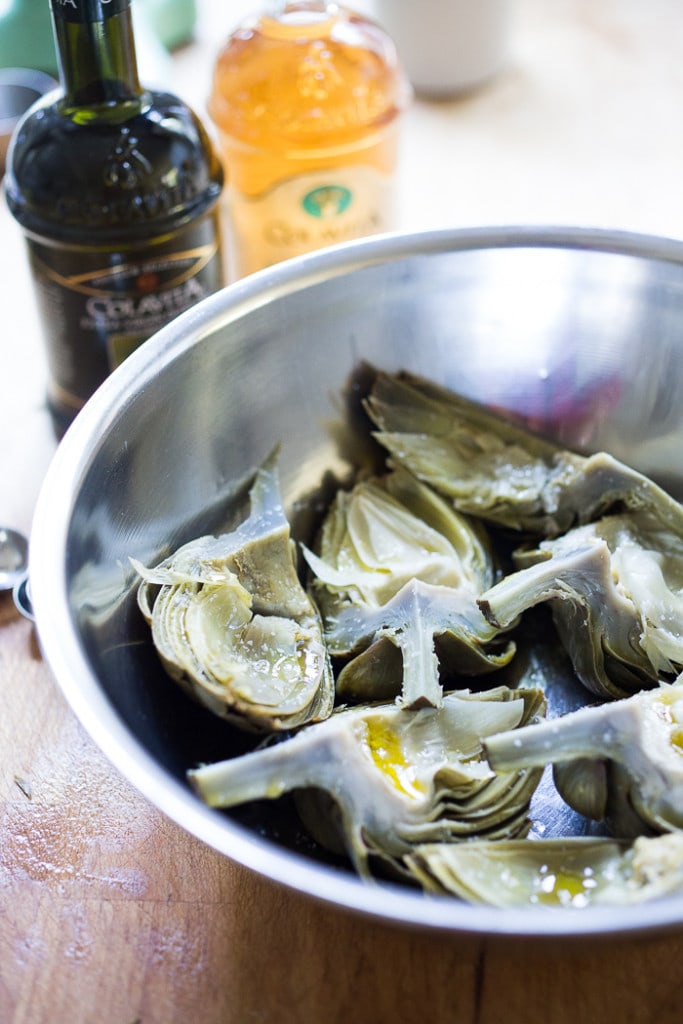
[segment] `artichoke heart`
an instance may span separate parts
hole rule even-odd
[[[683,542],[650,513],[628,513],[603,517],[595,523],[575,528],[558,539],[542,541],[536,549],[516,552],[516,562],[524,567],[505,577],[479,598],[480,608],[492,624],[502,629],[517,618],[528,608],[548,600],[560,636],[579,678],[590,691],[602,697],[620,698],[658,684],[661,677],[675,678],[683,668]]]
[[[329,814],[329,820],[316,820],[314,837],[334,849],[341,845],[362,877],[370,877],[369,861],[373,857],[394,866],[417,843],[461,840],[474,836],[505,838],[527,834],[529,827],[529,804],[542,772],[536,768],[497,776],[482,757],[482,737],[538,720],[546,711],[542,692],[532,689],[515,691],[503,686],[480,694],[457,690],[446,694],[439,709],[402,710],[393,703],[336,710],[328,720],[302,728],[288,739],[280,739],[242,756],[188,771],[188,778],[195,791],[212,807],[230,807],[260,799],[275,799],[287,792],[298,791],[303,820],[309,825],[315,815],[305,813],[305,799],[310,793],[317,814]],[[330,798],[327,803],[316,799],[321,793]]]
[[[310,587],[323,616],[325,640],[333,657],[353,656],[337,676],[337,698],[356,702],[398,697],[403,707],[439,706],[442,698],[441,672],[448,671],[471,675],[489,672],[509,662],[515,652],[514,644],[499,637],[503,631],[488,624],[478,607],[476,597],[494,581],[494,567],[488,541],[480,526],[460,514],[430,488],[401,468],[384,476],[359,481],[351,491],[339,491],[322,525],[317,554],[306,548],[302,550],[314,576]]]
[[[375,437],[390,454],[393,464],[402,465],[453,502],[458,509],[496,525],[540,537],[554,537],[617,508],[653,510],[672,531],[683,537],[683,507],[651,480],[602,451],[586,457],[567,450],[513,423],[483,406],[406,371],[396,374],[377,371],[364,404],[377,430]]]
[[[489,763],[494,770],[503,772],[553,764],[556,788],[564,800],[579,813],[605,820],[613,834],[624,837],[650,833],[683,832],[683,682],[678,681],[616,701],[580,709],[558,718],[485,738],[484,749]]]
[[[638,837],[633,843],[605,838],[571,837],[563,839],[491,841],[477,840],[457,845],[431,844],[416,847],[405,859],[406,868],[427,892],[456,896],[468,902],[504,907],[528,906],[542,908],[560,908],[579,911],[594,905],[630,905],[683,892],[683,835],[669,834],[656,837]]]
[[[138,590],[138,605],[151,628],[154,645],[169,675],[214,713],[254,732],[289,729],[330,716],[334,700],[334,681],[318,612],[297,576],[295,557],[296,552],[282,504],[274,454],[257,470],[250,492],[250,513],[234,531],[217,536],[205,536],[187,543],[151,570],[131,559],[142,580]]]

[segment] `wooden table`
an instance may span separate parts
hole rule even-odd
[[[33,626],[16,612],[10,595],[2,594],[0,602],[0,1017],[3,1024],[326,1024],[562,1023],[679,1024],[683,1011],[683,933],[607,944],[535,945],[411,932],[347,914],[272,885],[195,841],[146,802],[102,756],[71,713],[40,654]],[[400,184],[402,228],[416,229],[450,224],[546,222],[604,225],[683,237],[683,130],[683,40],[679,0],[520,0],[510,66],[488,89],[467,99],[433,105],[416,101],[406,117]],[[34,501],[55,446],[43,405],[44,361],[20,235],[3,203],[0,213],[0,270],[3,322],[0,338],[0,522],[29,530]],[[215,48],[247,4],[200,0],[197,43],[175,56],[174,89],[202,105]]]

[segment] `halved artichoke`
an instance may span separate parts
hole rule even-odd
[[[577,837],[549,840],[473,841],[461,844],[429,844],[417,847],[403,860],[407,869],[426,891],[456,896],[466,901],[502,907],[528,906],[565,908],[579,911],[594,905],[630,905],[683,892],[683,835],[670,834],[652,838],[639,837],[632,843],[604,838]]]
[[[590,522],[615,507],[656,510],[659,519],[678,535],[683,537],[683,508],[651,480],[602,451],[587,457],[567,451],[484,407],[407,371],[396,374],[377,371],[364,406],[378,430],[374,436],[390,454],[393,465],[402,465],[450,499],[457,509],[497,525],[541,537],[554,537],[577,525]]]
[[[583,708],[558,718],[483,739],[485,754],[492,769],[502,772],[554,764],[554,784],[565,801],[579,813],[607,822],[613,835],[632,837],[639,834],[683,831],[683,681],[602,705]]]
[[[362,480],[350,491],[339,491],[324,521],[316,554],[304,547],[304,555],[313,573],[312,591],[323,616],[325,638],[332,656],[356,655],[336,678],[338,699],[367,701],[399,695],[403,707],[439,706],[442,695],[440,672],[453,672],[472,675],[489,672],[508,663],[516,651],[513,643],[498,638],[502,631],[489,625],[477,606],[477,597],[495,579],[488,539],[480,527],[450,507],[445,500],[402,468],[384,476]],[[401,657],[396,657],[392,647],[399,649]]]
[[[328,816],[315,822],[315,837],[334,849],[340,840],[361,877],[370,876],[369,859],[374,857],[393,865],[415,844],[433,841],[453,841],[474,836],[504,838],[526,834],[529,828],[528,805],[542,773],[535,768],[497,777],[482,757],[482,737],[536,720],[546,711],[542,692],[531,689],[516,691],[501,687],[476,695],[464,690],[447,693],[439,709],[403,710],[392,704],[338,710],[325,722],[305,727],[288,739],[273,742],[243,756],[190,770],[187,778],[203,800],[213,807],[230,807],[260,799],[274,799],[289,791],[311,791],[317,813]],[[317,800],[320,790],[330,798],[326,801]],[[304,813],[307,824],[314,816]],[[305,803],[306,793],[298,793]]]
[[[597,522],[571,530],[558,539],[542,541],[536,549],[516,552],[515,561],[524,567],[502,579],[480,597],[479,604],[489,623],[503,630],[529,608],[543,602],[550,602],[553,618],[578,677],[590,691],[602,697],[624,697],[648,687],[657,686],[661,677],[675,678],[683,668],[683,541],[648,513],[629,513],[604,517]]]
[[[280,494],[275,452],[256,473],[250,492],[250,514],[234,531],[218,536],[205,536],[187,543],[153,569],[131,560],[143,580],[138,589],[138,604],[152,631],[153,642],[168,673],[192,695],[214,713],[248,729],[258,731],[284,730],[329,717],[334,703],[334,681],[319,614],[300,581],[296,569],[296,553]]]

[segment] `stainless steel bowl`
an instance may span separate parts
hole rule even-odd
[[[32,597],[42,649],[55,677],[83,724],[113,763],[162,811],[212,847],[272,879],[345,908],[406,924],[460,932],[564,937],[679,928],[683,923],[683,897],[626,909],[503,911],[432,898],[392,885],[367,886],[349,873],[298,847],[292,825],[277,819],[273,805],[228,814],[206,808],[186,786],[184,771],[199,760],[213,760],[240,750],[239,736],[188,700],[162,673],[134,604],[128,556],[150,563],[180,542],[218,527],[231,487],[281,440],[281,478],[288,509],[318,484],[327,470],[344,468],[330,425],[338,417],[338,395],[360,359],[391,370],[406,367],[473,397],[518,414],[567,445],[608,449],[680,494],[683,490],[683,245],[674,241],[592,230],[507,228],[436,232],[375,238],[312,254],[244,279],[197,305],[135,352],[90,401],[60,445],[40,495],[32,533],[30,569]]]

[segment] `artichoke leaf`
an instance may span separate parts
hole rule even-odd
[[[556,790],[564,796],[565,801],[578,813],[589,819],[599,822],[603,821],[608,817],[610,805],[610,787],[619,785],[615,775],[615,763],[589,756],[564,762],[558,762],[553,765],[553,779]],[[632,825],[624,830],[628,834],[639,834],[642,830],[642,824],[635,817]],[[628,790],[628,780],[624,786]]]
[[[148,568],[130,559],[142,579],[138,589],[138,606],[151,627],[153,643],[168,674],[214,713],[248,730],[279,731],[328,717],[334,703],[334,683],[329,656],[323,638],[321,617],[298,577],[295,559],[296,551],[281,501],[275,451],[257,471],[249,493],[250,511],[233,531],[217,536],[207,536],[188,542],[155,567]]]
[[[431,489],[402,469],[383,476],[362,480],[350,491],[340,490],[327,513],[321,531],[317,555],[304,548],[307,559],[314,563],[317,578],[323,583],[321,602],[325,603],[327,593],[348,592],[357,604],[379,608],[398,592],[405,583],[415,578],[454,589],[464,586],[480,591],[493,584],[494,570],[488,538],[478,524],[459,514]]]
[[[598,813],[604,809],[605,820],[614,834],[629,837],[639,834],[683,831],[683,682],[678,681],[619,700],[584,708],[535,725],[487,737],[484,741],[485,754],[491,767],[498,772],[516,771],[524,767],[555,765],[554,782],[562,798],[576,810],[584,814],[591,807],[591,796],[585,791],[593,784],[597,789],[593,803]],[[575,780],[570,769],[571,762],[578,763],[581,769]],[[592,780],[586,769],[591,760],[597,767]]]
[[[325,721],[303,727],[291,736],[233,759],[199,767],[188,772],[189,783],[206,803],[215,807],[231,807],[258,799],[275,799],[287,792],[296,792],[303,810],[309,792],[316,814],[302,815],[305,823],[315,820],[315,838],[330,845],[330,835],[340,834],[340,841],[361,876],[370,877],[369,858],[377,855],[389,862],[402,856],[415,841],[454,841],[483,833],[506,836],[525,834],[529,827],[528,806],[542,772],[532,769],[497,777],[482,757],[482,737],[535,720],[546,712],[542,692],[499,687],[478,696],[466,690],[447,693],[440,707],[408,711],[399,709],[395,703],[338,709]]]
[[[518,552],[516,558],[523,567],[505,577],[479,598],[479,606],[490,623],[502,629],[529,608],[547,600],[551,604],[553,619],[578,676],[590,691],[602,697],[623,697],[650,686],[657,686],[661,676],[676,677],[683,667],[683,551],[680,541],[649,514],[627,514],[604,517],[596,522],[570,530],[558,539],[541,541],[537,549]]]
[[[439,659],[433,640],[444,634],[457,640],[447,646],[449,668],[474,673],[490,671],[510,661],[515,645],[499,643],[499,630],[489,625],[476,604],[476,598],[495,576],[487,540],[479,528],[452,509],[429,488],[402,470],[381,477],[361,481],[349,492],[339,492],[323,523],[317,552],[302,548],[312,574],[311,590],[323,616],[325,639],[332,656],[359,655],[372,649],[372,654],[346,666],[340,675],[340,692],[366,700],[394,691],[405,707],[439,706],[442,694]],[[377,661],[389,640],[402,654],[400,674],[393,658],[387,670],[378,669]],[[380,684],[373,680],[379,671]]]
[[[562,839],[534,840],[517,839],[500,841],[474,840],[461,844],[427,844],[415,847],[403,860],[409,874],[428,892],[455,896],[468,902],[502,907],[560,908],[577,911],[596,905],[625,906],[683,893],[683,835],[669,834],[656,837],[640,837],[631,842],[606,838],[574,837]]]
[[[403,466],[451,500],[458,510],[503,527],[541,537],[554,537],[616,509],[650,510],[673,532],[683,537],[683,507],[651,480],[603,451],[587,456],[568,451],[481,405],[408,372],[394,374],[377,371],[364,406],[377,429],[374,436],[389,453],[393,464]]]

